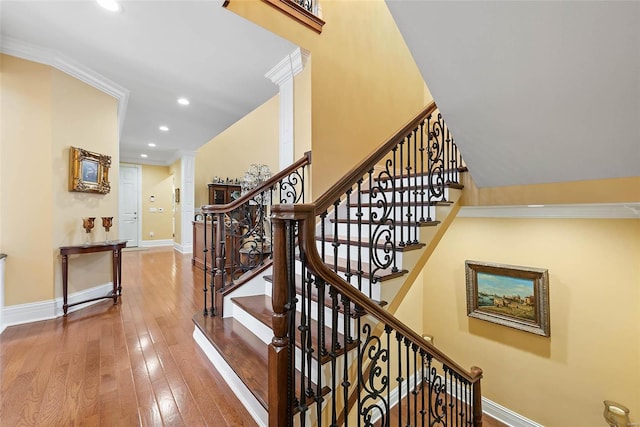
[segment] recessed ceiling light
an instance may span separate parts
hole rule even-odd
[[[182,98],[178,98],[177,101],[180,105],[186,106],[190,104],[190,102],[187,98],[181,97]]]
[[[542,204],[529,204],[531,205],[526,205],[530,208],[537,208],[544,207],[544,205]]]
[[[149,145],[147,146],[152,147],[156,147],[156,144],[151,142],[147,144]]]
[[[96,0],[99,5],[103,8],[111,12],[117,12],[121,11],[121,6],[114,0]]]
[[[148,156],[147,154],[141,154],[140,157],[145,158],[149,157]]]
[[[161,125],[160,127],[159,125],[159,130],[163,131],[164,132],[170,131],[169,130],[169,128],[165,125]]]

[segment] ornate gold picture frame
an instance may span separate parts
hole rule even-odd
[[[110,192],[109,174],[109,170],[111,163],[111,157],[75,147],[70,147],[70,163],[69,186],[69,191],[82,192],[91,192],[95,193],[106,194]]]
[[[468,316],[544,336],[550,336],[549,293],[548,271],[544,269],[466,260],[465,265],[467,292],[467,312]]]

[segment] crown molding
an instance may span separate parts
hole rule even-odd
[[[567,205],[517,206],[463,206],[458,213],[457,217],[478,218],[556,218],[579,219],[640,219],[640,202],[636,203],[581,204]]]
[[[302,71],[310,55],[308,51],[299,47],[291,53],[281,60],[281,61],[265,74],[266,78],[271,80],[275,84],[279,86],[284,82],[292,78]]]
[[[130,91],[95,71],[77,62],[55,50],[43,48],[11,37],[3,37],[0,47],[0,52],[27,60],[51,66],[97,89],[115,98],[118,102],[118,121],[119,133],[122,133],[128,102]]]

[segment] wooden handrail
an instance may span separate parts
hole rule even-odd
[[[303,157],[265,181],[239,198],[227,204],[202,205],[201,210],[202,213],[213,214],[228,213],[246,203],[262,192],[269,189],[272,186],[288,176],[297,169],[304,166],[311,165],[312,156],[310,151],[304,153]]]
[[[395,145],[399,143],[409,132],[416,128],[423,119],[429,114],[433,113],[437,108],[436,102],[431,102],[412,119],[404,125],[404,126],[357,165],[348,172],[315,201],[316,213],[319,214],[325,211],[349,189],[381,160],[388,155]]]
[[[272,212],[272,218],[282,220],[299,220],[303,222],[299,230],[301,234],[300,243],[306,258],[307,268],[315,274],[324,279],[355,304],[363,308],[366,313],[389,326],[426,352],[445,364],[473,385],[482,378],[482,370],[473,366],[469,372],[447,356],[394,316],[381,308],[373,301],[360,292],[325,265],[318,254],[315,239],[315,214],[318,209],[317,204],[273,205]]]

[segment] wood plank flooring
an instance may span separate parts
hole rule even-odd
[[[0,426],[252,426],[256,424],[193,340],[193,313],[202,310],[202,277],[199,270],[192,270],[190,256],[177,253],[171,248],[158,248],[123,253],[123,298],[116,306],[108,299],[58,319],[7,328],[0,336]]]
[[[192,338],[194,313],[202,311],[202,271],[192,268],[190,255],[182,255],[169,248],[154,248],[144,251],[123,252],[123,297],[116,306],[109,299],[71,313],[66,317],[7,328],[0,336],[0,426],[216,426],[252,426],[256,424]],[[484,416],[484,425],[488,427],[504,425]]]

